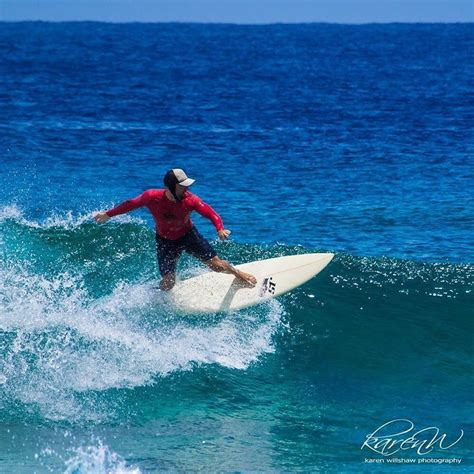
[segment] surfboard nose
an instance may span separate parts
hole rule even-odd
[[[319,262],[326,262],[326,265],[334,258],[335,254],[333,253],[313,253],[311,254],[306,254],[304,255],[308,257],[308,260],[313,260]]]
[[[334,258],[335,254],[333,253],[327,253],[323,254],[327,260],[327,264],[328,263]]]

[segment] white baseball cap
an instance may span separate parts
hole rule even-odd
[[[179,184],[187,187],[192,185],[195,181],[195,180],[188,177],[185,172],[181,169],[173,169],[171,170],[175,177],[177,181],[177,184]]]

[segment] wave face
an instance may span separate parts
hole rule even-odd
[[[174,312],[172,307],[158,297],[153,234],[144,222],[131,220],[98,226],[85,217],[56,216],[41,222],[29,221],[10,208],[0,221],[3,253],[0,262],[0,342],[3,357],[0,362],[1,418],[5,424],[30,424],[52,430],[56,437],[58,425],[73,432],[81,447],[63,459],[64,467],[91,457],[103,463],[114,453],[87,438],[91,429],[107,438],[111,425],[129,426],[135,436],[140,436],[137,427],[150,424],[173,439],[176,430],[195,440],[205,435],[193,425],[198,419],[215,444],[239,446],[238,430],[254,430],[261,443],[270,442],[288,450],[296,442],[297,452],[284,451],[282,465],[290,468],[303,460],[311,466],[343,440],[354,421],[358,419],[360,434],[379,419],[403,417],[430,420],[454,431],[465,424],[466,402],[471,396],[474,267],[470,265],[434,264],[387,258],[364,258],[339,253],[327,269],[317,277],[284,297],[238,312],[191,317]],[[230,243],[215,244],[222,256],[235,263],[311,251],[306,248],[281,245],[260,246]],[[182,278],[204,271],[203,267],[185,255],[179,266]],[[270,461],[261,456],[256,458],[262,467]],[[229,462],[251,468],[231,456]],[[321,429],[332,434],[320,439]],[[133,462],[126,469],[139,469]]]
[[[94,224],[77,222],[66,225],[55,222],[41,225],[23,220],[6,218],[0,222],[6,252],[1,265],[1,314],[2,346],[6,355],[1,365],[0,378],[4,392],[3,401],[15,407],[10,415],[60,420],[107,420],[114,412],[107,409],[107,400],[97,406],[96,396],[110,389],[132,388],[156,383],[157,378],[203,366],[216,365],[228,368],[245,369],[263,354],[274,351],[271,339],[281,320],[281,305],[275,300],[261,308],[255,308],[218,320],[205,320],[174,314],[172,307],[160,298],[156,289],[155,260],[152,235],[146,226],[134,223],[99,227]],[[240,252],[237,245],[230,254]]]

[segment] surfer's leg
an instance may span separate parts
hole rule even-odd
[[[183,244],[186,251],[187,252],[200,260],[204,263],[217,255],[217,253],[210,243],[201,235],[194,226],[183,238]]]
[[[163,275],[159,285],[160,290],[164,291],[168,291],[174,287],[176,280],[176,273],[174,272],[169,272],[164,275]]]
[[[225,261],[220,259],[217,255],[217,253],[210,243],[201,235],[194,226],[186,235],[183,239],[186,251],[199,259],[214,271],[233,274],[248,285],[251,286],[255,286],[257,280],[252,275],[238,270]]]
[[[251,287],[255,286],[257,281],[255,277],[250,274],[237,269],[228,262],[221,259],[217,256],[205,262],[213,271],[233,274],[234,275],[241,280],[246,284]]]
[[[257,282],[254,276],[236,269],[230,263],[220,259],[212,246],[198,231],[195,226],[183,237],[183,241],[186,251],[203,262],[212,270],[216,272],[230,273],[238,278],[250,286],[254,286]]]
[[[161,290],[166,291],[170,290],[174,286],[176,279],[176,272],[177,262],[183,249],[181,243],[162,238],[156,234],[157,252],[157,256],[159,268],[162,279],[159,286]]]

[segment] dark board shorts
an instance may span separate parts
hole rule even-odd
[[[204,262],[216,256],[216,252],[209,242],[201,235],[195,227],[194,227],[179,239],[173,240],[166,239],[156,234],[157,254],[160,273],[162,276],[170,272],[175,272],[178,260],[182,252],[185,251]]]

